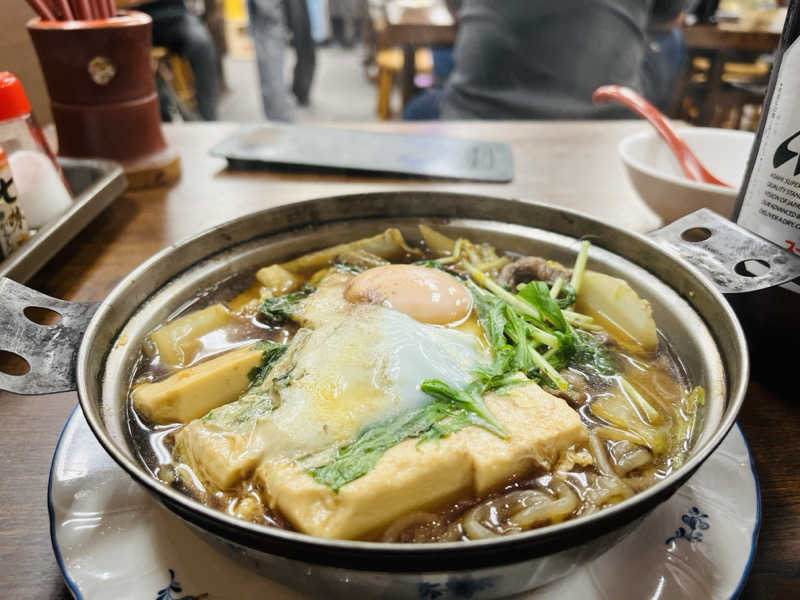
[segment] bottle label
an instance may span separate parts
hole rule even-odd
[[[785,51],[775,86],[761,141],[739,215],[738,224],[800,256],[800,103],[798,97],[800,90],[800,37]]]
[[[4,152],[0,148],[0,259],[9,255],[28,237],[28,228],[26,220],[17,201],[17,191],[11,171]]]

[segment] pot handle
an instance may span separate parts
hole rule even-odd
[[[22,374],[12,374],[3,371],[0,364],[0,390],[27,395],[55,393],[76,390],[75,364],[79,347],[87,326],[99,303],[72,303],[53,298],[35,291],[3,276],[0,280],[0,351],[21,357],[28,364],[28,370]],[[25,313],[28,308],[43,308],[59,314],[60,320],[52,325],[40,325]]]
[[[721,292],[727,294],[752,292],[788,283],[800,277],[800,256],[796,256],[773,243],[741,227],[711,210],[704,208],[689,214],[661,228],[646,234],[668,251],[677,254],[709,277]]]

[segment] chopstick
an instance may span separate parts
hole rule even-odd
[[[46,4],[45,0],[26,0],[33,10],[44,20],[56,20],[54,13],[51,11],[50,7]]]
[[[56,4],[58,5],[59,11],[62,18],[61,20],[73,20],[74,18],[71,8],[67,0],[57,0]]]
[[[114,0],[25,0],[43,21],[94,20],[112,18],[116,16],[116,6]]]

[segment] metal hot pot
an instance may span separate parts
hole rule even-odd
[[[744,397],[749,369],[745,339],[736,316],[716,286],[728,291],[737,285],[766,286],[776,282],[769,275],[741,278],[719,257],[702,250],[730,223],[705,213],[698,223],[675,223],[652,239],[558,207],[471,195],[421,192],[390,192],[326,198],[282,206],[244,216],[161,251],[121,281],[101,304],[75,304],[52,299],[8,280],[1,280],[0,348],[21,355],[30,363],[30,372],[19,377],[0,373],[0,388],[19,393],[49,393],[77,388],[86,419],[105,450],[134,480],[221,552],[269,577],[318,597],[336,596],[378,598],[425,597],[425,590],[437,589],[437,597],[493,598],[524,591],[568,574],[573,568],[600,555],[634,530],[642,517],[667,498],[704,462],[731,429]],[[432,544],[394,544],[324,539],[244,522],[209,508],[161,483],[146,470],[136,455],[129,428],[128,388],[143,337],[199,291],[242,271],[341,242],[373,234],[390,226],[399,227],[411,243],[418,239],[416,224],[427,221],[451,235],[462,234],[513,252],[543,255],[571,264],[583,237],[592,241],[590,268],[625,278],[652,305],[655,318],[684,363],[692,383],[706,387],[707,401],[702,429],[688,460],[678,471],[656,485],[615,506],[583,518],[495,540]],[[28,305],[59,311],[63,319],[53,328],[34,324],[22,315]],[[676,252],[696,252],[691,261],[714,273],[715,284]],[[700,226],[713,235],[706,241],[687,241]]]

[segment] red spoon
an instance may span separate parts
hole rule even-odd
[[[604,104],[612,101],[616,101],[638,114],[648,121],[671,149],[686,177],[691,180],[728,187],[733,187],[717,178],[707,170],[687,145],[679,136],[660,111],[632,89],[622,86],[612,85],[598,87],[592,95],[592,99],[595,104]]]

